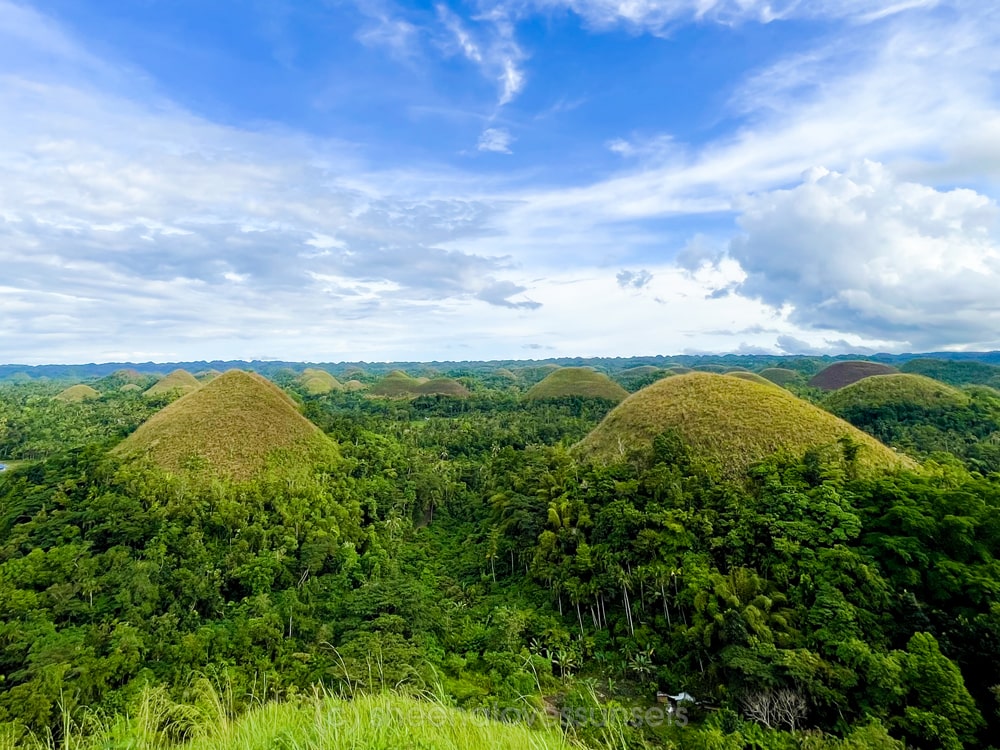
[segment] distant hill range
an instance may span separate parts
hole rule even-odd
[[[135,363],[128,362],[36,365],[10,364],[0,365],[0,380],[23,378],[83,381],[105,377],[124,369],[150,375],[165,375],[177,369],[197,373],[213,370],[223,372],[233,369],[250,370],[269,377],[283,369],[291,369],[301,373],[305,368],[321,368],[338,379],[358,369],[373,376],[384,376],[395,370],[412,371],[427,369],[453,377],[491,372],[501,369],[516,370],[549,366],[574,367],[589,367],[610,374],[645,366],[699,368],[717,366],[758,371],[767,368],[786,368],[799,371],[810,377],[835,362],[862,359],[887,364],[902,369],[904,364],[915,359],[955,362],[976,362],[1000,367],[1000,351],[986,352],[938,352],[922,353],[825,356],[803,355],[697,355],[573,358],[553,358],[540,360],[440,361],[414,362],[364,362],[312,363],[271,360],[197,361],[158,363],[151,362]]]

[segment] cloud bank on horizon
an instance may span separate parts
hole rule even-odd
[[[413,360],[700,352],[825,352],[1000,348],[1000,88],[1000,9],[972,0],[446,0],[430,6],[387,0],[333,4],[320,0],[201,4],[188,0],[111,9],[95,0],[56,0],[46,5],[0,0],[0,361],[21,363],[238,358]]]

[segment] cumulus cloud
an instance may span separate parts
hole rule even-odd
[[[0,327],[5,357],[34,361],[144,358],[158,340],[156,358],[235,357],[265,351],[303,358],[444,358],[457,341],[475,344],[460,357],[519,351],[524,340],[551,342],[561,354],[732,349],[735,339],[753,349],[804,343],[813,349],[969,346],[997,339],[995,205],[982,185],[998,175],[1000,114],[992,89],[1000,58],[995,10],[968,5],[959,20],[926,22],[857,31],[846,45],[833,45],[757,72],[728,103],[742,127],[703,145],[680,145],[665,136],[619,144],[630,170],[588,185],[544,187],[431,168],[378,173],[359,160],[355,147],[298,135],[217,125],[164,101],[121,67],[104,65],[43,16],[0,0],[0,111],[18,114],[3,121],[0,160]],[[486,11],[445,31],[452,49],[497,82],[496,103],[508,102],[524,87],[523,58],[504,14]],[[722,258],[718,238],[691,236],[691,215],[710,216],[731,233],[732,212],[740,214],[743,234]],[[499,127],[483,142],[509,151],[511,136]],[[974,190],[935,189],[934,180],[981,185]],[[366,41],[394,45],[392,23]],[[712,19],[727,5],[703,5]],[[892,10],[884,3],[866,5],[869,13]],[[627,5],[652,15],[652,2]],[[814,163],[834,170],[800,174]],[[688,216],[679,230],[664,219]],[[868,155],[890,166],[857,162]]]
[[[642,269],[638,271],[634,271],[623,269],[616,275],[616,279],[619,286],[624,289],[640,289],[648,285],[653,280],[653,276],[647,269]]]
[[[718,263],[725,254],[725,250],[703,234],[697,234],[690,239],[676,256],[675,261],[679,267],[693,272],[705,265],[712,265]]]
[[[580,187],[532,193],[510,220],[511,227],[558,223],[586,229],[607,222],[736,211],[739,195],[789,184],[816,163],[840,170],[865,157],[887,163],[907,178],[970,184],[997,183],[996,165],[1000,163],[1000,104],[996,98],[995,79],[1000,70],[1000,7],[962,3],[962,14],[905,16],[829,40],[806,53],[780,58],[766,69],[754,71],[734,92],[727,112],[742,126],[701,145],[677,143],[658,135],[649,141],[669,143],[669,148],[640,160],[633,168]],[[643,144],[632,141],[627,148],[642,150]]]
[[[500,128],[487,128],[480,136],[478,144],[478,150],[482,151],[509,154],[513,153],[510,147],[514,139],[506,129]]]
[[[0,327],[5,357],[29,362],[48,357],[84,361],[149,351],[148,341],[164,341],[163,358],[183,356],[194,348],[210,356],[246,356],[248,351],[289,351],[291,341],[300,357],[334,356],[334,352],[420,351],[421,337],[412,331],[416,321],[464,306],[488,284],[501,284],[513,261],[503,253],[482,253],[470,246],[488,232],[500,204],[489,198],[459,198],[454,175],[397,171],[389,175],[369,171],[348,146],[279,132],[245,130],[211,123],[146,91],[134,94],[143,84],[90,58],[73,40],[43,16],[0,1],[0,110],[19,115],[4,119],[0,144]],[[21,46],[17,60],[6,57],[11,37]]]
[[[739,222],[745,234],[731,242],[730,253],[748,275],[738,287],[741,294],[757,297],[774,306],[792,305],[791,321],[810,328],[856,332],[875,339],[906,343],[917,347],[990,345],[996,342],[1000,328],[1000,243],[997,233],[998,206],[992,199],[969,189],[938,190],[922,184],[900,180],[881,164],[865,161],[842,173],[815,169],[795,188],[764,192],[748,199]]]
[[[509,298],[525,292],[527,288],[516,284],[510,281],[492,281],[477,293],[476,298],[492,305],[516,309],[524,309],[533,310],[542,307],[541,303],[531,300],[513,301]]]

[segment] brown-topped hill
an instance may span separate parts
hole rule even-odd
[[[299,378],[299,382],[305,391],[311,395],[321,395],[335,391],[343,390],[343,386],[335,377],[328,372],[324,370],[313,368],[306,368]]]
[[[420,384],[415,388],[418,395],[436,395],[453,397],[458,398],[465,398],[471,395],[467,388],[456,380],[446,377],[439,377]]]
[[[525,398],[533,400],[573,397],[598,398],[618,402],[626,398],[629,394],[626,390],[605,375],[587,367],[564,367],[553,371],[527,391]]]
[[[836,390],[871,376],[893,374],[899,372],[896,368],[880,363],[862,360],[837,362],[823,369],[808,381],[808,385],[825,390]]]
[[[780,386],[784,386],[802,377],[797,371],[787,368],[773,367],[771,368],[766,368],[760,371],[760,376],[773,383]]]
[[[145,391],[146,395],[151,396],[174,395],[184,395],[198,390],[202,385],[192,374],[182,369],[177,369],[159,380]]]
[[[77,403],[100,398],[100,393],[92,387],[82,384],[69,387],[54,397],[57,400],[69,403]]]
[[[336,446],[325,434],[300,414],[294,402],[277,386],[258,375],[238,370],[231,370],[162,409],[114,450],[122,458],[146,460],[167,472],[217,476],[236,481],[252,479],[270,466],[281,468],[295,468],[333,460],[337,454]]]
[[[623,460],[632,452],[643,453],[651,450],[654,438],[665,432],[675,432],[696,459],[730,477],[740,476],[752,465],[780,451],[800,455],[812,448],[837,445],[845,438],[859,447],[857,461],[858,469],[866,473],[916,466],[912,462],[846,422],[770,383],[764,385],[731,375],[689,373],[661,380],[637,392],[616,407],[574,450],[583,458],[601,463],[612,463]]]

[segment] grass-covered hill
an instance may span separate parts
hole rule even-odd
[[[395,370],[388,374],[370,389],[370,393],[374,396],[389,398],[408,398],[414,395],[421,381],[400,370]]]
[[[735,377],[704,373],[692,373],[662,380],[634,394],[614,409],[576,448],[578,455],[596,462],[611,463],[624,459],[631,451],[649,451],[657,435],[672,431],[678,435],[693,457],[729,476],[738,476],[753,464],[779,451],[801,454],[809,449],[835,444],[846,438],[859,445],[858,466],[867,472],[913,466],[910,461],[839,418],[770,384],[763,385]]]
[[[143,390],[147,389],[156,382],[157,378],[148,374],[144,374],[133,368],[125,368],[114,372],[98,380],[93,384],[96,389],[103,392],[109,391],[120,390],[126,385],[134,385]]]
[[[618,402],[629,396],[627,391],[604,374],[586,367],[566,367],[555,370],[529,389],[525,397],[530,400],[551,399],[570,397],[598,398]]]
[[[776,368],[766,368],[760,371],[760,376],[780,386],[784,386],[802,377],[797,371],[786,368]]]
[[[843,415],[859,410],[910,409],[929,411],[965,407],[969,402],[969,397],[958,389],[927,377],[919,375],[899,373],[895,374],[870,376],[831,393],[822,404],[833,413]]]
[[[184,395],[198,390],[202,385],[192,374],[184,370],[175,370],[152,385],[145,393],[150,396]]]
[[[640,377],[652,375],[662,372],[662,368],[650,365],[643,365],[635,367],[628,368],[615,373],[616,377]]]
[[[456,380],[446,377],[438,377],[427,381],[416,386],[415,391],[416,395],[435,395],[448,396],[458,398],[465,398],[471,395],[468,389]]]
[[[82,384],[78,384],[65,389],[54,397],[57,400],[69,403],[77,403],[89,400],[100,398],[100,393],[92,387]]]
[[[548,364],[531,365],[517,368],[512,371],[518,379],[528,384],[533,384],[540,381],[553,372],[561,368],[561,365],[553,363],[546,363]]]
[[[837,362],[825,368],[819,372],[808,381],[808,385],[825,390],[836,390],[873,375],[885,375],[899,372],[895,367],[879,363],[861,360]]]
[[[274,384],[257,375],[238,370],[232,370],[164,408],[142,425],[116,449],[116,453],[126,459],[143,459],[170,473],[190,472],[241,481],[256,477],[272,464],[287,467],[304,466],[331,459],[336,453],[336,445],[301,414],[292,400]]]
[[[464,398],[470,395],[469,391],[460,383],[454,379],[445,377],[425,378],[415,378],[402,371],[397,370],[388,374],[370,390],[371,395],[386,398],[407,399],[425,395],[437,395]],[[359,382],[350,389],[359,389]]]
[[[651,365],[642,365],[618,371],[613,374],[613,379],[629,392],[634,392],[664,377],[671,375],[673,371]]]
[[[960,390],[954,387],[920,375],[910,374],[896,374],[869,377],[828,395],[822,404],[825,408],[885,443],[919,456],[928,456],[944,450],[964,460],[968,466],[988,475],[1000,469],[1000,392],[986,386],[967,386]]]
[[[311,395],[321,395],[335,391],[343,390],[343,385],[332,375],[328,372],[324,370],[313,368],[306,368],[299,378],[299,383],[306,392]]]
[[[208,370],[202,371],[195,373],[195,377],[200,383],[205,383],[215,379],[223,373],[214,369],[210,369]]]
[[[902,372],[906,373],[923,375],[955,386],[974,385],[986,385],[996,388],[1000,388],[1000,367],[982,362],[945,360],[930,358],[919,358],[908,361],[900,368]]]
[[[364,383],[356,379],[352,379],[344,382],[344,390],[351,392],[363,390],[367,387]]]
[[[728,377],[733,377],[750,382],[754,382],[764,385],[774,386],[776,384],[760,375],[752,372],[739,370],[734,370],[724,374]]]

